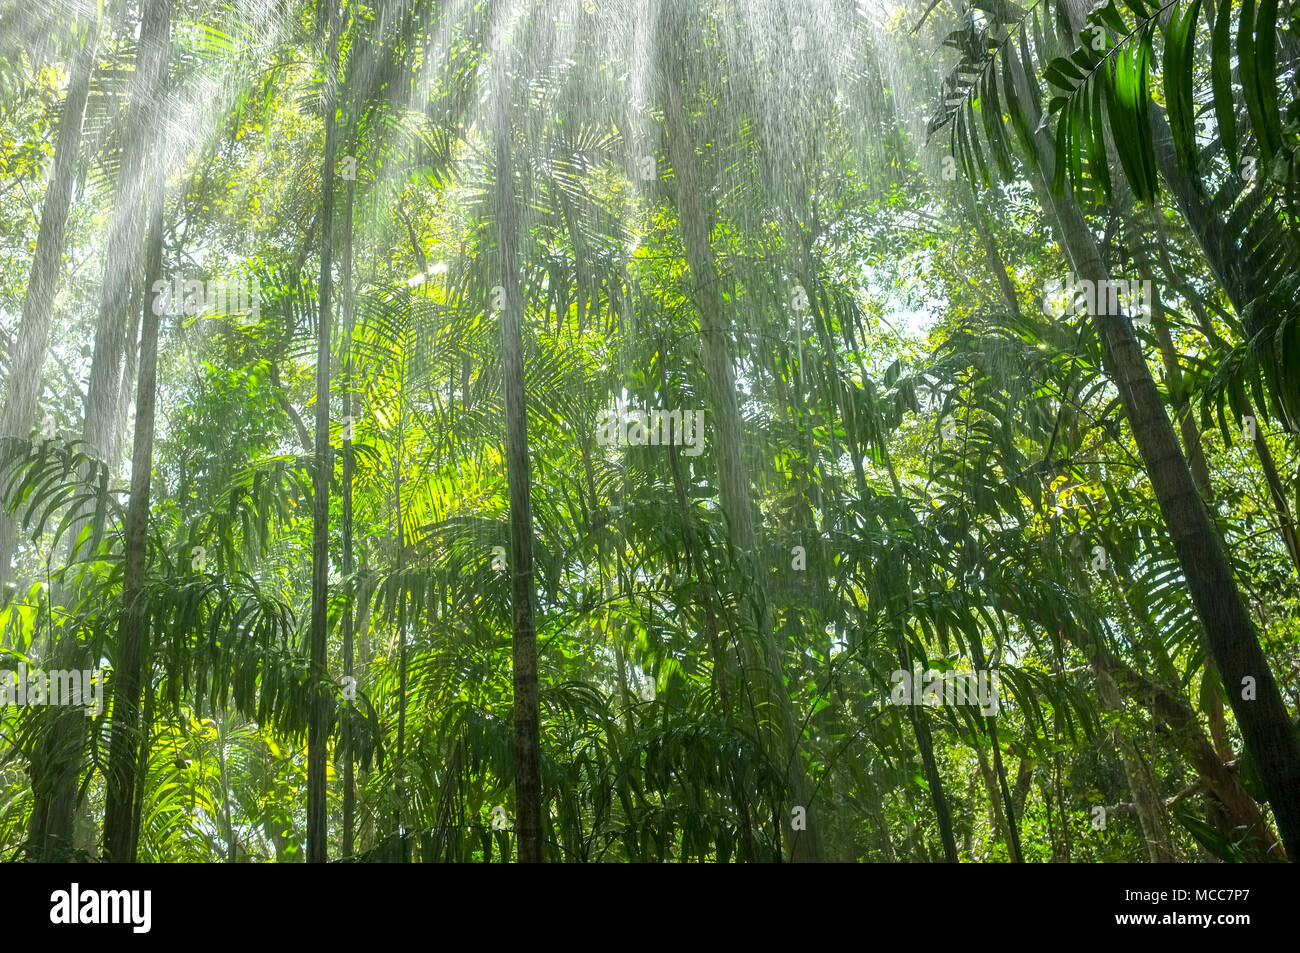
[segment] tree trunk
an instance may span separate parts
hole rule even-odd
[[[1118,720],[1111,730],[1111,738],[1122,763],[1150,861],[1154,863],[1173,863],[1181,860],[1174,845],[1167,812],[1156,787],[1155,780],[1141,753]],[[1098,683],[1099,695],[1103,707],[1114,712],[1117,720],[1122,713],[1123,707],[1119,691],[1104,666],[1094,662],[1093,667]]]
[[[329,13],[329,42],[324,102],[325,122],[325,145],[322,172],[322,229],[320,259],[320,298],[317,349],[315,423],[315,466],[313,476],[313,535],[311,584],[310,655],[311,688],[308,735],[307,794],[307,861],[313,864],[327,862],[326,755],[330,700],[324,689],[328,676],[326,652],[327,647],[329,547],[329,491],[332,462],[330,439],[330,374],[332,303],[332,226],[334,199],[335,115],[340,17],[337,4],[331,4]]]
[[[1004,823],[1008,849],[1011,861],[1017,863],[1023,863],[1023,852],[1020,839],[1017,817],[1007,780],[999,740],[997,716],[993,714],[986,714],[985,721],[989,733],[994,773],[998,784],[999,818]],[[986,660],[981,642],[977,638],[972,643],[976,671],[987,671]]]
[[[1155,384],[1127,317],[1099,315],[1091,319],[1101,342],[1105,365],[1115,385],[1175,548],[1200,619],[1208,649],[1225,680],[1245,743],[1257,766],[1288,852],[1294,857],[1300,849],[1300,751],[1288,715],[1213,523],[1195,484]],[[1079,279],[1097,282],[1109,279],[1092,235],[1075,200],[1047,195],[1043,169],[1054,167],[1054,145],[1041,130],[1036,141],[1041,166],[1032,170],[1040,196],[1057,219],[1066,255]],[[1254,685],[1254,699],[1242,699],[1244,685]],[[1026,79],[1017,63],[1012,69],[1023,88]],[[1021,101],[1032,112],[1032,101],[1022,87]],[[1037,128],[1038,115],[1029,116],[1030,128]]]
[[[143,284],[141,255],[145,229],[139,213],[140,199],[151,190],[140,170],[150,168],[150,128],[157,128],[170,53],[170,0],[150,0],[144,12],[135,74],[132,79],[126,131],[109,240],[86,406],[85,434],[88,453],[104,462],[102,467],[84,474],[87,483],[98,478],[102,500],[107,494],[108,477],[115,461],[121,428],[116,427],[122,355],[128,345],[126,337],[132,301],[139,302]],[[53,709],[42,714],[47,718],[31,766],[33,801],[29,838],[37,859],[53,859],[71,846],[87,729],[85,715],[79,710]],[[105,510],[102,501],[92,513],[78,514],[68,531],[71,563],[81,551],[76,541],[87,523],[93,528],[86,552],[93,552],[102,533]],[[54,665],[61,668],[82,668],[84,652],[74,632],[51,633]],[[57,598],[77,598],[74,592]]]
[[[974,189],[974,184],[970,183],[969,192],[960,188],[957,190],[962,199],[962,203],[979,238],[984,254],[986,266],[997,282],[1001,296],[1010,314],[1019,316],[1021,312],[1012,278],[1003,260],[979,198]]]
[[[1296,572],[1300,574],[1300,543],[1290,511],[1285,489],[1276,467],[1276,463],[1261,426],[1257,420],[1254,430],[1253,442],[1278,518],[1278,529]]]
[[[1076,641],[1076,646],[1104,670],[1125,695],[1147,708],[1156,724],[1163,725],[1173,746],[1195,770],[1206,791],[1222,805],[1220,830],[1238,844],[1249,859],[1262,861],[1279,857],[1280,848],[1257,804],[1246,791],[1235,773],[1224,762],[1207,737],[1192,706],[1177,692],[1141,674],[1094,639]]]
[[[97,16],[90,24],[82,45],[71,60],[68,90],[64,102],[55,145],[53,172],[42,208],[34,256],[10,368],[8,392],[0,421],[0,436],[26,436],[36,423],[36,413],[50,331],[53,307],[64,251],[67,218],[78,173],[81,138],[90,80],[95,64],[100,28]],[[0,589],[9,581],[9,569],[16,542],[16,525],[8,515],[0,510]]]
[[[146,567],[156,395],[159,318],[148,299],[143,309],[135,427],[133,442],[130,500],[125,522],[125,559],[123,589],[124,613],[113,689],[112,722],[104,819],[104,851],[112,862],[134,862],[137,844],[134,837],[136,757],[140,744],[139,708],[142,677],[149,639],[149,612],[143,597]],[[145,286],[151,286],[161,275],[165,177],[163,168],[153,172]]]
[[[957,863],[959,859],[950,810],[934,753],[931,733],[924,713],[919,706],[912,705],[908,708],[924,767],[931,801],[934,808],[947,862]]]
[[[145,9],[135,73],[132,78],[123,147],[108,238],[104,275],[95,333],[90,378],[87,392],[84,434],[88,452],[116,468],[121,428],[118,424],[120,386],[125,350],[136,342],[128,339],[133,304],[144,295],[142,248],[145,228],[139,210],[142,195],[139,171],[147,166],[154,143],[154,130],[165,128],[162,112],[165,105],[158,93],[164,81],[169,57],[166,28],[170,21],[170,0],[150,0]]]
[[[406,811],[405,734],[407,707],[408,673],[407,602],[409,594],[404,575],[406,553],[402,499],[405,426],[407,368],[405,355],[403,355],[398,399],[399,405],[397,425],[394,485],[394,496],[396,523],[396,576],[400,583],[397,611],[398,665],[398,715],[396,751],[394,824],[398,834],[399,861],[406,861],[406,847],[404,833],[404,819]]]
[[[355,570],[353,547],[353,502],[352,498],[355,461],[352,439],[345,433],[343,444],[342,529],[342,572],[349,588],[343,615],[343,672],[345,679],[354,678],[355,652],[354,597],[355,581],[351,579]],[[348,182],[343,221],[344,246],[341,266],[344,321],[346,336],[345,380],[343,395],[343,411],[345,419],[352,417],[354,304],[352,280],[353,262],[353,237],[352,226],[354,195],[354,182]],[[342,721],[340,742],[343,765],[343,812],[342,855],[349,858],[354,851],[355,801],[355,768],[352,751],[352,710],[350,705]]]
[[[494,93],[497,98],[495,119],[496,195],[500,281],[503,292],[502,351],[506,428],[506,456],[510,520],[510,556],[514,701],[515,790],[517,856],[520,863],[544,861],[540,769],[539,682],[534,613],[536,590],[533,568],[530,475],[523,354],[523,315],[517,243],[520,239],[513,185],[509,75],[504,60],[510,54],[504,49],[496,54]]]

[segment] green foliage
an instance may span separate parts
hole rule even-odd
[[[792,816],[804,808],[829,860],[937,860],[953,838],[962,860],[1148,860],[1152,837],[1132,810],[1135,762],[1170,809],[1158,837],[1180,859],[1262,860],[1257,830],[1242,830],[1200,775],[1194,742],[1240,748],[1239,732],[1206,656],[1187,578],[1092,323],[1045,307],[1039,289],[1066,270],[1051,199],[1079,204],[1109,272],[1153,279],[1160,299],[1135,338],[1187,446],[1193,433],[1212,483],[1211,512],[1278,672],[1296,664],[1300,614],[1284,523],[1295,512],[1300,350],[1296,70],[1290,3],[1106,0],[1076,34],[1066,3],[988,0],[923,14],[927,30],[783,4],[684,4],[656,15],[686,53],[641,48],[634,19],[557,2],[515,11],[504,48],[491,41],[505,7],[346,3],[337,78],[324,65],[319,3],[292,16],[195,10],[171,49],[172,81],[195,121],[169,168],[163,274],[258,280],[259,320],[216,314],[163,317],[143,587],[127,606],[128,481],[123,459],[93,460],[82,443],[28,433],[0,436],[0,501],[19,538],[0,596],[0,670],[72,656],[119,670],[130,613],[144,620],[139,852],[142,861],[301,862],[305,857],[308,722],[314,699],[325,699],[330,857],[349,862],[502,862],[516,857],[514,720],[509,514],[500,308],[493,304],[507,242],[520,260],[540,691],[544,856],[553,862],[780,861],[801,854]],[[99,259],[122,152],[124,78],[138,46],[133,10],[106,29],[83,136],[89,175],[76,194],[67,259]],[[320,230],[329,203],[337,301],[331,365],[327,665],[309,664]],[[6,857],[39,859],[31,769],[46,767],[57,718],[17,706],[0,710],[0,847]],[[73,433],[97,344],[98,284],[68,269],[55,312],[40,408]],[[0,158],[17,183],[33,182],[60,86],[37,60],[16,55],[0,69]],[[110,732],[123,713],[110,705],[70,746],[80,823],[68,857],[98,858]],[[602,413],[614,407],[702,410],[706,434],[698,456],[680,445],[606,446],[596,439]],[[891,705],[896,674],[915,665],[940,672],[997,672],[999,707]],[[322,107],[337,80],[338,151],[358,172],[321,194]],[[22,274],[0,276],[0,314],[20,315],[36,228],[9,223]],[[925,141],[941,132],[963,181],[929,179]],[[1238,783],[1270,824],[1258,770],[1242,756]],[[508,181],[520,218],[516,235],[500,235],[498,192]],[[353,851],[344,857],[344,775],[355,792]],[[17,374],[12,321],[3,327],[7,380]],[[939,106],[922,131],[906,111],[929,98]],[[496,169],[495,135],[509,140],[513,168]],[[732,372],[734,395],[718,395],[719,353]],[[1117,808],[1106,831],[1089,826],[1097,806]],[[822,50],[787,42],[820,26]],[[0,193],[5,214],[23,221],[20,198]]]

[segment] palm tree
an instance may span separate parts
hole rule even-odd
[[[520,292],[519,223],[515,208],[511,141],[513,126],[508,107],[511,101],[508,51],[502,50],[496,54],[493,70],[495,106],[493,135],[496,169],[496,208],[501,301],[502,365],[506,426],[506,464],[510,509],[510,546],[508,563],[511,585],[514,702],[515,794],[517,846],[519,862],[538,863],[544,860],[540,772],[539,690],[535,618],[536,587],[534,579],[528,443],[523,353],[523,300]]]
[[[330,389],[333,276],[333,231],[336,133],[335,124],[341,15],[337,4],[330,4],[328,11],[328,45],[324,103],[325,139],[321,205],[320,298],[316,360],[315,460],[312,517],[313,526],[310,655],[312,670],[321,683],[312,694],[308,748],[308,862],[322,863],[327,860],[326,778],[327,736],[329,729],[329,698],[323,690],[326,672],[329,553],[329,495],[332,472],[332,451],[330,443]]]
[[[1101,308],[1092,322],[1174,544],[1203,627],[1207,647],[1225,684],[1247,748],[1261,767],[1261,775],[1289,853],[1300,851],[1300,746],[1221,541],[1195,483],[1130,321],[1124,315],[1107,315]],[[1087,282],[1109,282],[1108,271],[1075,197],[1061,192],[1065,155],[1040,126],[1036,80],[1025,73],[1025,60],[1008,54],[1002,61],[1002,89],[1021,134],[1033,184],[1045,209],[1055,220],[1059,242],[1075,274]],[[1179,181],[1186,158],[1165,149],[1157,156],[1146,126],[1150,112],[1144,72],[1134,102],[1116,100],[1115,87],[1106,86],[1111,99],[1111,123],[1126,175],[1140,198],[1154,193],[1154,164],[1162,158],[1169,181]],[[1102,84],[1136,81],[1141,68],[1127,52],[1111,68],[1089,74]],[[1065,8],[1076,31],[1082,26],[1083,10],[1068,3]],[[1105,155],[1088,162],[1093,176],[1102,176]],[[1195,228],[1207,224],[1195,218],[1194,208],[1182,208]],[[1131,122],[1136,139],[1117,134]],[[1048,170],[1059,170],[1050,182]],[[1005,150],[1005,140],[993,139]]]
[[[143,659],[148,655],[148,610],[144,600],[157,383],[159,317],[152,298],[146,298],[142,319],[135,430],[133,436],[131,493],[124,527],[126,540],[123,585],[123,621],[118,643],[120,659],[114,680],[112,734],[104,823],[104,851],[111,861],[134,862],[137,848],[135,821],[136,754],[139,749],[139,704]],[[145,288],[152,288],[161,275],[166,162],[164,156],[156,156],[149,174],[149,229],[146,242]],[[170,49],[170,11],[165,9],[166,18],[160,27],[161,43]],[[156,95],[166,96],[167,86],[165,73]]]

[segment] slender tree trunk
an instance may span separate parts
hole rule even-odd
[[[355,570],[353,547],[353,517],[352,486],[355,464],[352,438],[345,433],[343,445],[342,528],[342,572],[348,581],[348,593],[343,616],[343,669],[345,678],[354,678],[355,649],[354,602],[355,581],[351,578]],[[352,417],[354,305],[354,290],[352,284],[354,182],[348,182],[343,224],[344,244],[342,268],[344,322],[347,336],[343,409],[345,418]],[[343,762],[343,819],[342,854],[346,857],[352,856],[354,851],[355,801],[355,768],[352,749],[351,705],[342,722],[340,742]]]
[[[407,369],[406,358],[404,354],[402,358],[396,445],[394,487],[397,550],[396,559],[396,575],[400,583],[397,613],[398,662],[399,671],[397,743],[396,749],[395,796],[394,821],[398,836],[399,859],[405,863],[406,855],[404,824],[406,809],[405,737],[407,706],[408,672],[407,603],[409,592],[404,575],[406,555],[402,498],[405,448],[406,394]]]
[[[139,301],[144,291],[142,249],[145,225],[139,212],[147,190],[139,171],[147,166],[155,129],[165,128],[162,111],[164,105],[157,91],[162,87],[168,63],[165,26],[170,22],[170,0],[147,0],[136,66],[131,82],[122,154],[108,239],[102,291],[98,311],[86,405],[84,436],[89,452],[116,468],[121,428],[118,424],[120,386],[124,355],[128,345],[133,302]]]
[[[932,735],[924,712],[919,705],[908,705],[907,708],[922,759],[931,801],[935,814],[944,850],[945,860],[951,863],[959,863],[959,858],[950,808],[943,782],[934,753]],[[904,635],[900,634],[898,660],[905,671],[916,674],[912,666],[912,657]],[[920,677],[924,677],[924,671],[920,671]]]
[[[226,862],[233,864],[238,860],[238,839],[234,828],[231,801],[231,782],[228,762],[225,753],[229,738],[227,726],[229,711],[222,713],[218,724],[217,750],[220,782],[222,791],[222,818],[224,829],[223,833],[226,841]]]
[[[100,25],[97,17],[89,23],[81,48],[72,56],[69,79],[55,145],[53,172],[42,208],[33,262],[22,306],[22,314],[10,368],[9,386],[0,422],[0,435],[25,437],[36,423],[36,414],[49,338],[51,319],[65,245],[66,225],[79,167],[79,156],[89,85],[97,54]],[[0,589],[9,581],[10,562],[16,543],[16,527],[9,515],[0,510]]]
[[[1126,696],[1147,708],[1156,724],[1163,725],[1173,746],[1195,770],[1205,790],[1223,806],[1221,831],[1239,845],[1248,858],[1262,861],[1279,857],[1280,848],[1258,805],[1245,790],[1236,774],[1226,765],[1207,737],[1194,710],[1182,695],[1138,672],[1095,640],[1088,641],[1081,639],[1075,645],[1102,668]]]
[[[501,50],[495,67],[496,123],[495,133],[497,226],[501,289],[504,294],[502,317],[502,351],[506,425],[506,457],[510,512],[510,569],[511,573],[516,776],[515,781],[517,850],[519,862],[543,862],[542,800],[540,775],[539,682],[534,613],[536,590],[533,568],[530,477],[523,353],[523,305],[520,286],[518,244],[520,236],[513,182],[509,77],[504,60],[509,54]]]
[[[371,648],[370,631],[372,608],[370,598],[362,599],[355,625],[356,641],[356,664],[360,673],[357,677],[359,681],[363,680],[371,660]],[[360,569],[362,578],[367,578],[369,574],[368,549],[364,544],[365,537],[361,548]]]
[[[988,270],[995,277],[1004,303],[1010,314],[1017,315],[1021,314],[1014,284],[1000,253],[996,240],[989,225],[986,214],[974,189],[974,184],[970,183],[969,191],[959,188],[958,193],[980,240]]]
[[[93,513],[78,514],[69,529],[70,563],[82,552],[93,553],[98,546],[104,524],[108,477],[116,459],[120,428],[115,426],[122,356],[129,343],[126,338],[132,301],[139,302],[143,283],[142,249],[146,224],[138,211],[153,188],[141,170],[149,169],[149,130],[161,127],[162,96],[169,59],[170,0],[150,0],[145,8],[135,74],[132,78],[122,161],[109,236],[104,282],[98,316],[86,408],[85,433],[87,452],[103,461],[103,466],[84,475],[88,483],[98,478],[101,495]],[[33,801],[29,838],[37,859],[53,859],[71,846],[87,730],[85,716],[80,710],[49,710],[31,766]],[[55,641],[51,657],[58,668],[81,668],[84,653],[74,632],[65,630],[51,636]],[[86,525],[91,525],[90,543],[83,549],[76,542]],[[75,586],[58,597],[77,599]]]
[[[934,754],[932,736],[924,714],[918,706],[912,705],[909,710],[919,750],[921,754],[932,804],[935,810],[946,861],[952,863],[957,863],[959,859],[950,809]]]
[[[1213,703],[1205,705],[1214,743],[1213,747],[1191,705],[1181,693],[1177,672],[1142,605],[1131,594],[1137,589],[1128,564],[1116,555],[1110,561],[1116,583],[1143,643],[1151,651],[1155,669],[1164,684],[1139,673],[1084,630],[1066,630],[1066,635],[1123,694],[1148,710],[1155,725],[1167,734],[1175,750],[1190,764],[1214,806],[1206,816],[1252,860],[1265,861],[1281,857],[1281,848],[1253,798],[1248,794],[1228,762],[1234,757],[1223,733],[1222,712],[1213,689],[1207,693]],[[1218,680],[1212,659],[1206,658],[1206,678]]]
[[[142,332],[129,505],[125,525],[125,560],[123,590],[124,613],[113,690],[113,711],[104,821],[104,849],[110,861],[134,862],[136,851],[134,832],[136,757],[140,742],[139,709],[142,677],[149,639],[149,610],[143,595],[145,581],[157,381],[159,318],[147,298],[142,313]],[[162,269],[162,239],[164,208],[164,169],[154,170],[147,252],[146,287],[158,280]]]
[[[130,832],[130,841],[133,846],[132,860],[137,860],[148,772],[149,756],[151,749],[153,718],[156,705],[156,697],[154,692],[150,691],[146,682],[144,694],[144,706],[135,762],[135,773],[133,793],[133,807]],[[149,669],[146,665],[144,671],[148,673]]]
[[[1181,860],[1174,845],[1168,815],[1150,770],[1138,748],[1118,720],[1111,730],[1111,738],[1123,766],[1150,861],[1154,863],[1173,863]],[[1120,717],[1123,707],[1119,691],[1104,666],[1094,662],[1093,667],[1098,683],[1099,695],[1102,705]]]
[[[964,857],[971,862],[975,861],[974,852],[975,822],[965,824],[958,857]],[[972,804],[976,802],[981,781],[981,772],[977,770],[969,775],[965,794],[966,800]],[[987,767],[981,762],[985,760],[981,757],[977,759],[981,763],[981,767]],[[996,822],[993,827],[996,831]]]
[[[1278,529],[1296,571],[1300,574],[1300,541],[1297,537],[1296,530],[1290,511],[1285,488],[1280,478],[1272,452],[1268,444],[1261,425],[1257,420],[1254,430],[1253,442],[1278,518]]]
[[[328,680],[327,648],[329,545],[329,491],[332,462],[330,439],[330,374],[332,307],[332,223],[334,207],[335,107],[337,96],[338,50],[341,17],[336,3],[331,3],[329,13],[329,37],[325,91],[325,150],[322,174],[320,303],[317,348],[315,428],[315,467],[313,475],[313,530],[310,641],[310,669],[312,676],[308,733],[307,860],[312,863],[327,862],[326,772],[329,701],[324,684]]]
[[[694,529],[690,524],[684,486],[681,475],[678,448],[671,445],[669,459],[679,516],[682,523],[683,547],[686,553],[688,567],[702,587],[700,596],[704,617],[704,625],[713,662],[713,682],[718,691],[723,711],[729,723],[732,716],[730,700],[730,680],[726,655],[717,620],[717,613],[714,605],[712,585],[707,570],[698,554]]]
[[[1028,733],[1024,741],[1025,751],[1020,760],[1017,770],[1016,782],[1012,792],[1012,802],[1015,813],[1019,816],[1023,817],[1029,793],[1032,787],[1034,769],[1036,761],[1031,748],[1034,738],[1032,733]]]
[[[872,783],[866,793],[868,814],[874,822],[879,835],[886,862],[891,863],[897,863],[897,855],[890,832],[885,810],[885,803],[876,785]]]
[[[1010,843],[1002,808],[1004,801],[991,765],[981,746],[977,745],[974,748],[977,759],[980,780],[982,780],[986,796],[986,817],[990,830],[990,840],[1001,840],[1005,845]],[[968,843],[973,834],[974,824],[969,827]],[[975,788],[971,787],[971,799],[973,804]],[[966,853],[972,856],[972,851],[967,847]]]
[[[1016,812],[1008,785],[999,740],[997,716],[989,713],[984,717],[989,734],[994,773],[999,787],[999,816],[1005,825],[1005,830],[1010,858],[1015,863],[1023,863],[1023,852],[1021,846]],[[986,660],[982,644],[976,639],[972,644],[974,651],[974,661],[977,671],[986,671]]]

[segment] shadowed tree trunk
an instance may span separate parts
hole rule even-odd
[[[403,461],[405,456],[407,359],[404,353],[401,359],[397,422],[395,467],[393,491],[396,528],[396,551],[395,566],[397,578],[402,581],[397,609],[398,665],[398,709],[394,811],[394,826],[398,833],[397,859],[406,862],[406,842],[404,834],[404,819],[406,812],[405,738],[408,696],[409,654],[407,628],[407,609],[408,591],[404,574],[406,550],[406,541],[402,499],[403,485]]]
[[[149,613],[143,592],[146,568],[155,415],[159,318],[147,297],[143,310],[129,508],[125,520],[125,560],[123,590],[124,613],[113,690],[113,712],[104,819],[104,849],[110,861],[134,862],[137,844],[134,837],[136,757],[140,744],[139,707],[144,661],[148,656]],[[158,280],[162,269],[162,241],[166,161],[155,156],[147,249],[146,288]]]
[[[1110,560],[1116,583],[1124,594],[1134,622],[1156,656],[1156,669],[1173,684],[1167,685],[1140,673],[1083,630],[1068,627],[1063,632],[1126,697],[1148,710],[1154,723],[1198,775],[1202,787],[1222,807],[1210,814],[1212,822],[1252,860],[1263,861],[1279,857],[1280,848],[1258,805],[1245,789],[1236,774],[1225,762],[1224,753],[1213,747],[1191,705],[1178,689],[1177,675],[1140,603],[1128,595],[1136,588],[1128,567],[1119,557]]]
[[[1300,574],[1300,543],[1290,511],[1285,488],[1277,469],[1276,463],[1260,423],[1256,421],[1252,440],[1261,466],[1278,519],[1278,530],[1296,571]]]
[[[506,425],[506,458],[510,516],[510,562],[512,606],[516,831],[519,862],[543,862],[542,813],[540,775],[539,686],[534,610],[536,591],[533,566],[529,459],[523,353],[523,305],[520,286],[519,223],[513,187],[509,80],[504,49],[497,52],[494,66],[496,191],[499,266],[502,297],[502,354]]]
[[[910,705],[909,713],[921,755],[931,799],[935,811],[946,861],[952,863],[957,863],[959,859],[950,809],[935,756],[931,734],[924,712],[919,710],[919,706]]]
[[[1223,762],[1221,755],[1215,750],[1190,704],[1180,695],[1146,678],[1113,657],[1106,657],[1105,663],[1120,688],[1131,697],[1148,707],[1154,717],[1165,726],[1172,744],[1188,761],[1196,771],[1207,791],[1223,806],[1220,829],[1240,848],[1247,858],[1260,861],[1281,857],[1280,848],[1259,806],[1242,785],[1235,771]]]
[[[344,319],[347,344],[343,406],[344,419],[352,418],[354,303],[352,280],[353,264],[353,222],[354,182],[348,182],[343,218],[344,249],[341,266]],[[352,755],[351,706],[342,721],[340,742],[343,764],[343,809],[342,856],[347,857],[354,853],[355,799],[355,767]],[[345,430],[343,445],[342,526],[342,571],[345,579],[350,579],[355,570],[353,547],[353,486],[355,460],[352,439]],[[349,582],[346,603],[344,607],[342,643],[344,678],[354,678],[355,650],[354,597],[355,582]]]
[[[115,462],[121,428],[116,426],[122,357],[127,345],[129,310],[142,299],[144,263],[141,256],[148,216],[139,213],[153,187],[141,170],[150,168],[150,131],[162,127],[163,95],[169,58],[170,0],[151,0],[145,8],[135,72],[131,82],[126,131],[109,238],[86,406],[85,435],[88,453],[104,462],[98,473],[102,499],[107,493],[108,476]],[[85,714],[80,710],[60,708],[42,712],[46,720],[31,767],[33,802],[28,841],[37,859],[50,860],[71,847],[87,730]],[[78,513],[69,528],[70,563],[82,553],[92,553],[103,530],[105,511],[101,501],[93,513]],[[57,634],[52,656],[56,668],[82,668],[84,650],[75,631],[66,623]],[[90,544],[79,547],[76,541],[87,524],[91,527]],[[87,472],[84,479],[94,481],[95,474]]]
[[[959,863],[959,858],[951,811],[943,782],[934,753],[932,736],[927,718],[922,706],[909,704],[905,706],[912,725],[925,772],[929,796],[934,809],[946,861],[952,863]],[[925,670],[913,667],[913,657],[906,633],[899,631],[897,649],[900,668],[918,678],[925,678]]]
[[[999,741],[997,714],[985,714],[985,722],[989,734],[994,776],[998,785],[997,791],[991,793],[999,819],[1003,824],[1010,858],[1012,862],[1023,863],[1023,854],[1016,811],[1008,784]],[[987,671],[986,659],[983,646],[976,638],[972,643],[974,665],[977,672]]]
[[[330,439],[330,371],[332,316],[332,241],[333,235],[335,139],[339,35],[341,18],[337,4],[329,5],[329,35],[324,103],[325,123],[325,143],[322,175],[320,298],[316,361],[315,464],[313,475],[313,532],[311,589],[310,650],[311,689],[308,736],[307,793],[307,861],[315,864],[327,861],[326,772],[329,698],[324,689],[328,677],[326,651],[327,647],[329,546],[329,490],[332,462]]]
[[[967,215],[979,239],[988,271],[996,279],[1002,299],[1010,314],[1019,316],[1021,312],[1012,278],[1003,260],[995,237],[992,232],[985,212],[980,203],[980,197],[975,192],[973,182],[966,188],[960,188],[956,190],[961,205]]]
[[[1207,647],[1222,674],[1247,747],[1257,766],[1289,854],[1300,852],[1300,751],[1287,713],[1221,542],[1194,481],[1127,315],[1096,315],[1091,319],[1101,343],[1105,366],[1115,385],[1202,623]],[[1049,195],[1043,170],[1055,166],[1055,148],[1045,132],[1036,133],[1039,166],[1029,172],[1046,210],[1056,217],[1065,254],[1078,278],[1096,282],[1108,280],[1095,240],[1074,198]],[[1033,113],[1023,71],[1013,57],[1009,58],[1022,103]],[[1254,698],[1242,698],[1246,685],[1254,685]],[[1030,128],[1037,128],[1038,115],[1028,116]]]

